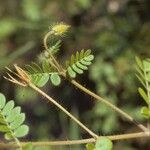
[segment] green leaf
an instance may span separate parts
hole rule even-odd
[[[144,70],[147,72],[149,72],[150,70],[150,62],[149,62],[145,60],[143,62],[144,66]]]
[[[14,131],[14,135],[17,137],[22,137],[28,134],[29,130],[29,127],[27,125],[23,125],[21,126]]]
[[[136,75],[136,76],[143,86],[146,87],[146,85],[141,77],[137,74]]]
[[[39,87],[42,87],[48,82],[49,78],[49,74],[46,74],[46,73],[39,76],[38,74],[36,78],[37,79],[34,83]]]
[[[2,116],[0,118],[0,122],[1,124],[5,124],[6,126],[6,122]]]
[[[53,73],[50,77],[50,79],[53,85],[57,86],[60,85],[61,81],[61,80],[60,76],[56,73]]]
[[[77,67],[81,68],[83,70],[88,70],[88,67],[84,65],[79,62],[76,63]]]
[[[0,132],[4,132],[4,135],[5,139],[9,140],[12,139],[19,137],[21,137],[27,134],[29,129],[28,126],[24,125],[22,125],[25,119],[25,115],[24,113],[20,113],[21,111],[21,107],[17,106],[19,107],[14,107],[14,101],[12,100],[8,102],[5,105],[6,100],[4,95],[0,93],[0,101],[2,105],[0,106],[4,108],[1,110],[0,111]]]
[[[10,111],[10,112],[6,118],[7,123],[8,122],[11,122],[15,120],[13,119],[17,118],[15,117],[19,115],[21,111],[21,107],[17,106],[19,107],[16,107]]]
[[[32,143],[27,143],[27,144],[23,146],[23,150],[32,150],[33,148],[33,147]]]
[[[90,143],[86,144],[86,150],[94,150],[95,146],[93,143]]]
[[[6,140],[10,140],[14,138],[10,132],[7,132],[4,136]]]
[[[144,99],[147,104],[149,104],[149,101],[147,96],[145,92],[142,88],[138,88],[138,91],[143,99]]]
[[[70,66],[69,68],[68,66],[67,71],[70,77],[75,78],[76,76],[76,74]]]
[[[95,146],[95,150],[112,150],[113,146],[113,145],[112,141],[107,138],[103,137],[101,138],[99,138],[96,142]]]
[[[61,40],[58,40],[53,46],[49,48],[49,52],[52,54],[54,54],[58,52],[60,48],[61,44]]]
[[[79,55],[80,61],[84,56],[84,50],[82,49]]]
[[[80,62],[84,65],[88,66],[92,64],[91,63],[90,61],[81,60]]]
[[[142,79],[145,79],[144,74],[144,72],[137,66],[136,65],[136,70]]]
[[[147,81],[150,82],[150,72],[148,72],[146,76],[147,77]]]
[[[48,61],[44,60],[42,63],[42,68],[45,73],[47,73],[51,72],[51,67]]]
[[[5,96],[1,93],[0,94],[0,109],[1,109],[5,106],[6,100]]]
[[[86,57],[83,59],[87,61],[92,61],[94,58],[94,56],[92,55],[90,55]]]
[[[81,74],[82,74],[84,70],[88,70],[88,69],[87,65],[88,67],[91,63],[91,62],[94,58],[93,54],[92,56],[91,54],[91,50],[85,50],[87,51],[81,50],[81,52],[79,52],[77,51],[75,55],[72,55],[70,61],[66,61],[66,65],[68,74],[70,77],[74,78],[76,77],[76,73]]]
[[[23,113],[19,114],[18,116],[16,116],[15,120],[11,123],[10,124],[11,129],[16,129],[17,128],[24,122],[25,118],[25,114]]]
[[[91,50],[89,49],[85,51],[84,56],[89,56],[91,54]]]
[[[0,132],[8,132],[9,130],[9,128],[5,125],[0,125]]]
[[[8,102],[3,109],[2,114],[3,112],[3,115],[7,116],[13,108],[14,106],[14,101],[12,100]]]
[[[38,73],[43,72],[39,65],[33,62],[32,61],[32,65],[31,63],[33,70],[34,68],[34,72]]]
[[[144,68],[143,64],[140,58],[136,56],[135,59],[138,66],[142,71]]]
[[[141,109],[141,113],[145,118],[149,119],[150,117],[150,109],[149,108],[145,106],[146,107],[142,107]]]
[[[72,66],[72,69],[79,74],[82,74],[84,72],[82,70],[78,68],[74,63]]]

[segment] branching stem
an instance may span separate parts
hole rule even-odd
[[[133,118],[125,112],[113,104],[111,103],[107,100],[99,96],[83,86],[74,80],[70,80],[70,81],[74,86],[83,91],[87,94],[91,96],[97,100],[103,103],[112,109],[116,112],[118,113],[125,118],[136,125],[137,126],[143,131],[144,131],[144,132],[148,130],[146,127],[139,123]],[[66,72],[65,73],[64,69],[61,69],[61,72],[59,68],[64,68],[57,62],[57,61],[52,54],[48,51],[48,54],[49,52],[51,58],[55,63],[57,67],[56,68],[63,77],[67,79]],[[52,35],[54,33],[51,31],[47,33],[44,38],[44,46],[46,50],[48,50],[47,41],[48,37]]]
[[[59,141],[40,141],[42,142],[38,141],[40,142],[36,141],[31,141],[21,142],[22,147],[23,146],[30,142],[30,144],[31,142],[33,146],[39,146],[37,147],[44,146],[58,146],[62,145],[60,146],[67,145],[74,145],[83,144],[90,143],[94,143],[97,141],[93,138],[88,138],[90,139],[73,140]],[[121,134],[121,135],[105,136],[101,136],[98,138],[105,137],[106,137],[113,141],[120,140],[124,140],[130,139],[143,138],[143,137],[147,138],[145,137],[149,138],[148,134],[150,133],[144,132],[137,132],[137,133]],[[5,148],[5,147],[9,147],[14,144],[12,143],[0,143],[0,147]]]

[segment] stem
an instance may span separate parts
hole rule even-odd
[[[48,50],[47,42],[48,36],[49,38],[52,34],[53,35],[54,32],[53,31],[49,31],[44,37],[43,44],[44,42],[44,46],[46,50],[49,54],[50,58],[52,59],[57,70],[60,71],[60,67],[61,68],[59,64],[55,58]]]
[[[56,146],[63,145],[61,146],[66,145],[75,145],[82,144],[91,143],[95,143],[96,141],[96,139],[92,138],[88,138],[90,139],[73,140],[61,141],[40,141],[42,142],[38,141],[40,142],[36,141],[38,142],[31,141],[21,142],[22,147],[23,146],[30,142],[30,144],[31,142],[33,146]],[[98,138],[105,137],[106,137],[113,141],[120,140],[134,139],[139,138],[145,137],[149,137],[149,133],[147,132],[138,132],[134,133],[124,134],[119,135],[105,136],[101,136]],[[4,143],[0,143],[0,147],[8,147],[12,145],[14,143],[7,143],[9,144]]]
[[[95,138],[99,138],[97,137],[99,136],[94,133],[83,124],[76,118],[70,113],[62,106],[49,96],[44,92],[34,85],[35,84],[30,83],[29,86],[40,94],[46,98],[47,98],[48,101],[52,103],[56,106],[61,110],[73,120],[81,127],[85,130],[92,136]]]
[[[148,130],[147,128],[135,120],[129,115],[127,113],[120,109],[116,106],[111,103],[107,100],[99,96],[83,86],[74,80],[70,80],[70,81],[74,86],[83,91],[87,94],[91,96],[99,101],[103,103],[114,110],[114,111],[118,113],[122,116],[123,116],[128,120],[135,124],[137,126],[143,131],[144,131],[144,132]],[[56,68],[63,77],[67,79],[66,73],[63,68],[57,61],[52,54],[48,51],[48,54],[49,52],[51,58],[55,63],[57,67]],[[52,35],[54,33],[51,31],[47,33],[44,38],[44,46],[46,49],[47,50],[48,50],[47,41],[48,37]],[[62,68],[61,71],[57,68]],[[51,62],[50,63],[51,65]]]
[[[118,113],[122,116],[126,118],[128,120],[132,122],[145,132],[146,130],[147,132],[147,128],[135,120],[133,119],[135,118],[133,118],[125,112],[117,107],[117,106],[114,105],[107,100],[97,95],[91,91],[80,84],[74,80],[69,81],[75,86],[86,93],[99,101],[103,103],[114,110],[114,111]]]

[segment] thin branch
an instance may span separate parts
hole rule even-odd
[[[90,143],[94,143],[97,141],[93,138],[88,138],[90,139],[73,140],[61,141],[29,141],[23,142],[22,140],[21,145],[23,146],[27,144],[27,143],[31,143],[34,146],[58,146],[63,145],[61,146],[66,145],[76,145]],[[149,134],[149,132],[138,132],[134,133],[124,134],[119,135],[105,136],[101,136],[98,138],[105,137],[106,137],[113,141],[120,140],[126,140],[131,139],[144,138],[142,137],[148,138],[150,137]],[[15,143],[0,143],[0,147],[8,147],[13,145]]]
[[[114,111],[119,113],[120,114],[128,120],[132,122],[145,132],[145,131],[149,130],[147,128],[140,123],[138,122],[133,118],[125,112],[117,107],[117,106],[114,105],[107,100],[99,96],[83,86],[74,80],[69,81],[75,86],[86,93],[99,101],[103,103],[114,110]]]
[[[29,86],[43,96],[50,102],[54,104],[56,106],[61,110],[73,120],[81,127],[85,130],[92,136],[95,138],[99,138],[97,137],[99,136],[94,133],[83,124],[76,118],[70,113],[62,106],[48,95],[33,84],[31,83],[30,82]]]
[[[103,103],[114,110],[114,111],[118,113],[122,116],[126,118],[128,120],[133,123],[137,126],[143,131],[144,131],[144,132],[148,130],[148,128],[147,128],[140,123],[138,122],[128,114],[113,104],[111,103],[107,100],[99,96],[93,92],[83,86],[74,80],[69,80],[74,86],[83,91],[87,94],[91,96],[97,100]],[[54,62],[55,62],[57,66],[56,68],[63,77],[67,79],[66,73],[63,68],[57,61],[52,54],[48,51],[48,52],[50,55],[50,56]],[[51,31],[47,33],[44,38],[44,46],[46,50],[48,50],[47,41],[48,37],[49,37],[54,33]],[[62,68],[61,71],[57,68]]]
[[[48,95],[33,84],[30,80],[30,78],[26,72],[22,69],[16,65],[15,64],[15,68],[17,72],[16,76],[20,78],[22,80],[20,81],[19,81],[14,78],[10,75],[8,74],[10,78],[6,78],[5,76],[5,79],[9,80],[9,81],[19,85],[24,86],[21,83],[23,82],[30,87],[46,98],[48,101],[49,102],[53,103],[56,106],[61,110],[73,120],[81,127],[85,130],[92,136],[95,138],[98,138],[98,135],[97,135],[89,129],[74,116],[70,113],[61,105],[53,99]],[[10,69],[8,70],[13,73]]]

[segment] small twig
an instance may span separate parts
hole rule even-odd
[[[90,91],[90,90],[86,88],[74,80],[69,81],[78,88],[94,98],[110,107],[111,108],[116,112],[118,112],[120,114],[128,120],[132,122],[145,132],[145,131],[149,130],[147,128],[140,123],[138,122],[133,118],[125,112],[117,107],[117,106],[114,105],[107,100]]]
[[[56,68],[59,72],[60,70],[60,66],[56,59],[55,58],[48,50],[47,41],[48,37],[49,37],[55,33],[53,31],[49,31],[44,37],[43,44],[44,42],[44,46],[46,50],[49,54],[50,58],[53,60],[53,64]]]
[[[12,73],[16,75],[21,81],[19,81],[14,78],[10,75],[8,74],[10,78],[5,77],[5,79],[9,80],[9,81],[14,83],[18,85],[24,86],[28,86],[30,87],[46,98],[47,98],[48,101],[52,103],[56,106],[61,110],[73,120],[81,127],[85,130],[92,136],[95,138],[98,138],[98,135],[97,135],[89,129],[75,117],[70,113],[62,106],[48,95],[37,87],[31,82],[30,78],[26,72],[21,68],[16,65],[14,65],[17,72],[18,73],[14,73],[12,70],[8,69],[6,70],[8,70]]]
[[[62,106],[48,95],[33,84],[31,83],[30,82],[29,86],[43,96],[50,102],[54,104],[56,106],[66,114],[73,120],[81,127],[85,130],[92,136],[95,138],[99,138],[97,137],[99,136],[94,133],[83,124],[76,118],[70,113]]]
[[[23,142],[22,140],[21,145],[23,146],[29,143],[30,143],[34,146],[58,146],[63,145],[61,146],[66,145],[76,145],[90,143],[95,143],[96,141],[96,139],[92,138],[88,138],[90,139],[73,140],[61,141],[29,141]],[[135,139],[145,137],[145,138],[147,137],[149,138],[148,134],[149,136],[149,133],[147,132],[137,132],[137,133],[121,134],[121,135],[105,136],[101,136],[98,138],[105,137],[106,137],[113,141],[120,140]],[[9,147],[15,143],[0,143],[0,147]]]

